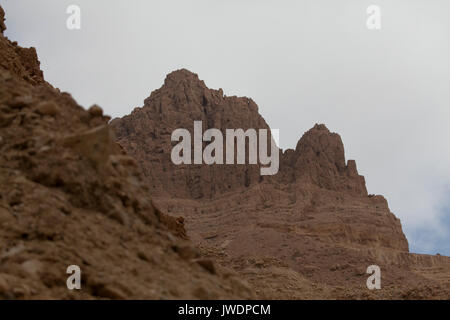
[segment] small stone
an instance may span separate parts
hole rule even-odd
[[[58,107],[56,103],[52,102],[43,102],[38,105],[36,110],[39,114],[44,115],[55,116],[58,112]]]
[[[29,260],[22,263],[21,266],[24,271],[33,277],[38,277],[40,272],[43,270],[43,265],[39,260],[33,259],[34,260]]]
[[[23,284],[19,287],[17,287],[12,290],[15,297],[23,298],[29,296],[31,291],[29,287]]]
[[[216,274],[216,270],[213,261],[208,259],[199,259],[194,261],[206,270],[212,274]]]
[[[12,257],[22,252],[26,249],[24,245],[22,244],[20,244],[16,246],[9,249],[5,252],[0,255],[0,259],[3,259]]]
[[[94,117],[99,117],[103,116],[103,112],[102,108],[97,105],[94,105],[90,107],[88,111],[91,116]]]
[[[109,285],[105,285],[105,286],[99,288],[97,292],[97,296],[105,298],[115,300],[123,300],[127,299],[127,296],[120,289],[116,288],[113,287]]]
[[[14,114],[6,115],[8,114],[1,114],[0,112],[0,126],[4,126],[5,127],[10,125],[16,117],[16,115]]]
[[[180,257],[185,260],[191,260],[196,258],[200,255],[199,254],[196,249],[191,246],[187,245],[184,245],[180,246],[174,246],[173,248],[175,252],[177,252]]]
[[[24,96],[21,96],[14,98],[12,102],[8,105],[12,108],[15,108],[20,109],[27,106],[31,105],[33,103],[33,99],[32,96],[28,95]]]
[[[0,227],[3,223],[11,221],[13,219],[13,215],[7,210],[4,208],[0,207]]]
[[[109,128],[106,124],[92,129],[65,137],[61,142],[64,147],[70,148],[93,161],[97,167],[101,167],[107,162],[109,155],[113,153],[114,142]]]
[[[125,210],[124,208],[120,208],[117,204],[114,204],[115,207],[116,208],[111,210],[110,215],[111,218],[114,219],[124,226],[129,227],[130,225],[130,218],[128,214]]]
[[[203,287],[200,286],[200,287],[195,288],[193,291],[193,295],[198,299],[202,300],[206,300],[211,299],[211,297],[207,290]]]
[[[3,295],[9,292],[10,291],[10,287],[7,282],[5,278],[1,275],[0,276],[0,295]]]

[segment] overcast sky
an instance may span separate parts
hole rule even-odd
[[[70,92],[85,108],[97,102],[111,116],[123,116],[142,104],[152,91],[160,87],[167,73],[180,68],[186,68],[194,72],[212,88],[223,88],[225,94],[251,97],[259,106],[261,112],[271,128],[279,128],[281,148],[294,148],[298,139],[316,123],[325,123],[329,129],[340,134],[345,144],[347,159],[356,159],[359,172],[365,176],[369,193],[382,194],[387,198],[391,209],[401,220],[413,252],[450,255],[450,24],[450,0],[297,0],[293,1],[273,0],[46,0],[0,0],[6,12],[7,36],[25,46],[33,46],[37,48],[46,80],[62,90]],[[67,30],[66,25],[66,9],[71,3],[81,7],[81,30]],[[381,7],[381,30],[368,30],[366,9],[371,3]]]

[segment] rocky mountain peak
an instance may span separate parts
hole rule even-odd
[[[169,73],[166,77],[162,87],[152,92],[150,96],[144,101],[144,106],[152,109],[157,112],[162,113],[161,108],[165,108],[164,112],[176,111],[177,112],[182,111],[193,113],[197,119],[203,114],[213,111],[215,108],[225,104],[224,101],[223,91],[221,89],[217,90],[209,89],[202,80],[199,79],[198,75],[186,69],[181,69]]]
[[[5,18],[5,14],[2,8],[0,6],[0,67],[10,73],[18,76],[33,85],[40,84],[44,84],[49,87],[50,85],[45,82],[43,73],[41,69],[36,50],[34,47],[28,48],[20,47],[16,42],[12,42],[3,35],[3,31],[7,29],[4,23]]]
[[[311,164],[318,165],[322,167],[324,166],[336,173],[341,172],[345,169],[345,156],[344,147],[340,136],[335,133],[331,133],[324,124],[316,124],[313,128],[307,131],[299,141],[294,152],[298,155],[297,163],[297,167],[311,169]]]
[[[206,88],[206,86],[203,81],[199,79],[198,74],[192,72],[184,68],[178,70],[176,70],[168,74],[167,75],[164,82],[164,85],[169,86],[178,85],[176,84],[182,83],[186,83],[197,84],[202,87]]]

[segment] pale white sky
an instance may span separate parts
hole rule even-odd
[[[96,102],[111,116],[122,116],[141,105],[151,91],[161,86],[166,74],[176,69],[185,68],[197,73],[212,88],[223,88],[225,94],[252,97],[259,106],[261,113],[272,128],[280,128],[281,148],[294,147],[302,134],[316,123],[323,123],[342,136],[346,149],[347,159],[356,159],[360,173],[365,175],[369,192],[384,195],[388,200],[392,211],[401,219],[412,250],[416,252],[450,254],[450,125],[450,43],[449,0],[292,0],[176,0],[0,0],[6,12],[7,36],[25,46],[36,46],[46,79],[62,90],[70,92],[85,108]],[[82,27],[78,32],[66,29],[66,9],[71,3],[81,7]],[[366,8],[372,4],[380,5],[382,30],[372,32],[366,28]]]

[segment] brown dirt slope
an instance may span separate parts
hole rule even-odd
[[[44,81],[35,50],[22,48],[5,38],[4,12],[0,7],[0,299],[85,298],[108,298],[112,299],[133,298],[165,299],[170,298],[252,298],[253,294],[246,284],[236,279],[232,272],[217,268],[208,260],[201,258],[185,237],[182,219],[175,219],[162,214],[153,205],[147,185],[143,180],[135,161],[124,153],[115,142],[114,135],[107,124],[109,118],[102,115],[102,111],[97,105],[86,111],[67,93],[62,93]],[[69,291],[66,286],[67,266],[80,265],[82,273],[82,291]]]

